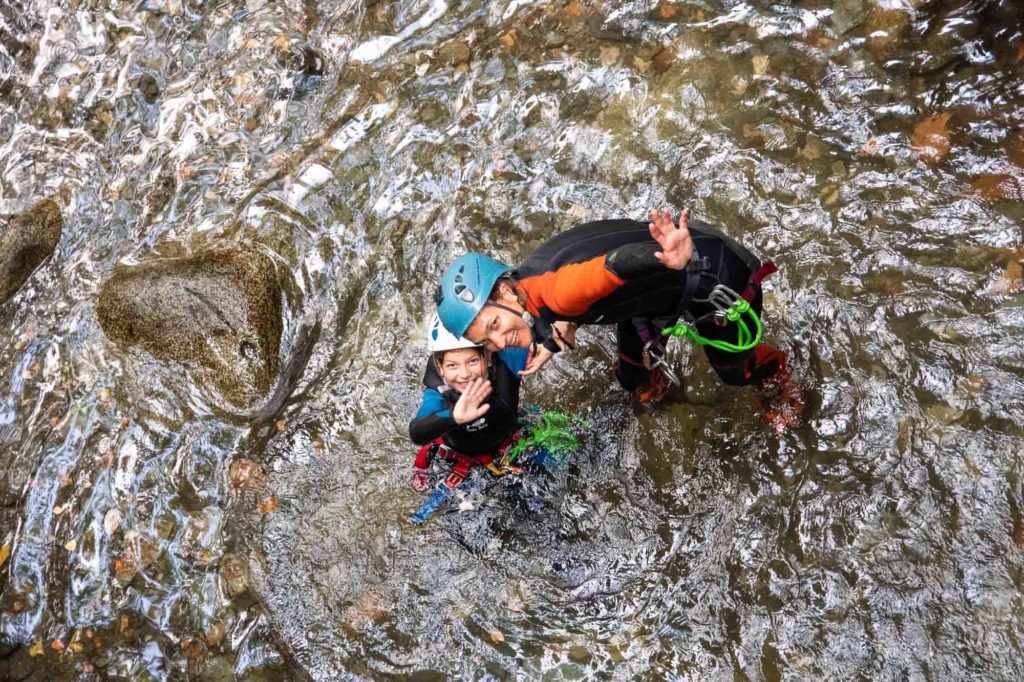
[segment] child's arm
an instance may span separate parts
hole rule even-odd
[[[423,445],[443,435],[451,429],[473,422],[488,412],[490,406],[486,401],[492,390],[491,382],[483,378],[477,378],[471,382],[464,393],[459,398],[454,408],[450,409],[439,391],[429,388],[424,390],[424,402],[410,424],[410,438],[418,445]]]
[[[424,445],[434,440],[457,426],[449,408],[440,393],[436,389],[426,388],[423,394],[423,401],[419,409],[409,425],[409,432],[411,440],[417,445]]]

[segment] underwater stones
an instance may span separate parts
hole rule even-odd
[[[277,53],[277,60],[279,64],[295,73],[310,77],[323,75],[325,70],[325,61],[318,51],[307,45],[288,45],[286,49],[279,45]]]
[[[830,17],[830,21],[835,31],[839,34],[844,34],[855,28],[866,20],[868,13],[868,8],[866,0],[838,0],[835,4],[832,13]]]
[[[24,283],[40,263],[53,253],[61,237],[63,223],[59,206],[53,199],[44,199],[12,219],[0,236],[0,305],[9,300]]]
[[[122,345],[141,347],[159,359],[199,365],[229,401],[236,406],[249,406],[269,391],[277,371],[281,331],[281,288],[273,263],[266,255],[254,250],[212,250],[191,257],[160,259],[118,271],[102,285],[97,306],[100,325],[110,339]]]
[[[1010,137],[1007,143],[1007,150],[1009,161],[1019,168],[1024,168],[1024,129],[1017,131]]]
[[[220,567],[220,574],[224,582],[225,590],[230,597],[234,597],[246,591],[250,586],[249,568],[246,558],[238,554],[226,554],[221,558]]]
[[[951,144],[950,139],[950,128],[951,112],[943,112],[924,119],[915,126],[911,139],[915,155],[920,159],[928,163],[936,163],[944,159],[949,153]]]
[[[229,471],[229,476],[232,484],[237,490],[252,491],[258,491],[264,489],[267,485],[267,475],[257,463],[251,460],[240,458],[232,462]]]
[[[152,104],[159,98],[160,92],[159,85],[154,77],[149,74],[144,74],[137,80],[137,88],[143,98],[147,103]]]
[[[890,59],[896,54],[904,40],[910,24],[910,15],[903,9],[891,9],[875,6],[872,9],[866,25],[867,43],[869,50],[879,59]]]
[[[542,36],[542,42],[545,49],[549,50],[553,50],[561,48],[566,44],[566,39],[563,34],[556,30],[549,30]]]
[[[655,73],[660,75],[670,70],[674,64],[676,57],[675,49],[670,46],[662,49],[655,54],[652,58],[652,66]]]
[[[447,43],[440,48],[438,52],[437,58],[440,63],[445,66],[456,66],[460,64],[469,62],[471,58],[471,51],[468,44],[464,41],[458,40],[454,40]]]
[[[797,153],[806,160],[813,161],[821,159],[823,155],[827,155],[828,147],[824,142],[812,135],[808,134],[806,140],[804,147]]]
[[[16,682],[23,680],[30,679],[36,671],[36,665],[28,647],[23,646],[17,648],[11,653],[0,660],[0,679]]]

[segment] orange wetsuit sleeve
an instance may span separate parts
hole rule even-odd
[[[533,315],[540,315],[540,309],[545,308],[560,316],[573,317],[583,314],[597,301],[609,295],[624,284],[624,280],[614,274],[606,268],[606,255],[601,255],[581,263],[565,265],[556,270],[528,277],[520,280],[519,287],[526,296],[527,307]]]

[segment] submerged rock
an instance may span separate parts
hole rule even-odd
[[[53,199],[45,199],[35,204],[23,213],[13,218],[0,237],[0,304],[6,302],[24,283],[40,263],[53,252],[61,237],[63,223],[59,206]]]
[[[220,567],[220,574],[224,582],[225,590],[229,596],[234,597],[246,591],[250,585],[249,566],[246,558],[238,554],[226,554],[221,558]]]
[[[830,21],[835,31],[839,34],[844,34],[852,30],[863,23],[867,18],[869,10],[866,0],[839,0],[834,4]]]
[[[325,62],[322,56],[318,51],[307,45],[289,45],[286,50],[279,48],[277,58],[279,64],[298,74],[306,76],[323,76],[325,69]]]
[[[144,74],[137,80],[137,89],[147,103],[152,104],[158,100],[160,95],[160,88],[158,83],[152,75],[148,74]]]
[[[469,62],[471,58],[471,51],[469,46],[465,41],[459,40],[455,40],[445,44],[438,52],[438,60],[442,65],[449,66],[456,66],[463,63]]]
[[[894,57],[906,40],[906,35],[910,27],[910,15],[904,8],[890,9],[877,6],[873,6],[866,24],[867,44],[870,50],[880,59],[889,59]]]
[[[209,372],[209,376],[230,402],[240,406],[248,406],[267,393],[277,373],[281,331],[281,289],[272,260],[257,251],[212,250],[192,257],[157,260],[117,272],[102,285],[97,308],[99,320],[105,334],[115,342],[129,346],[140,346],[159,359],[198,364]]]

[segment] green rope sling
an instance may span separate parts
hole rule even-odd
[[[668,327],[660,332],[665,336],[685,336],[701,345],[732,353],[741,353],[752,349],[760,343],[763,335],[763,329],[761,321],[748,302],[734,291],[723,285],[717,285],[707,299],[717,310],[716,315],[722,315],[726,320],[737,323],[738,337],[736,344],[720,340],[709,339],[700,335],[694,326],[684,323]],[[757,333],[751,334],[751,328],[743,318],[746,314],[752,321]]]

